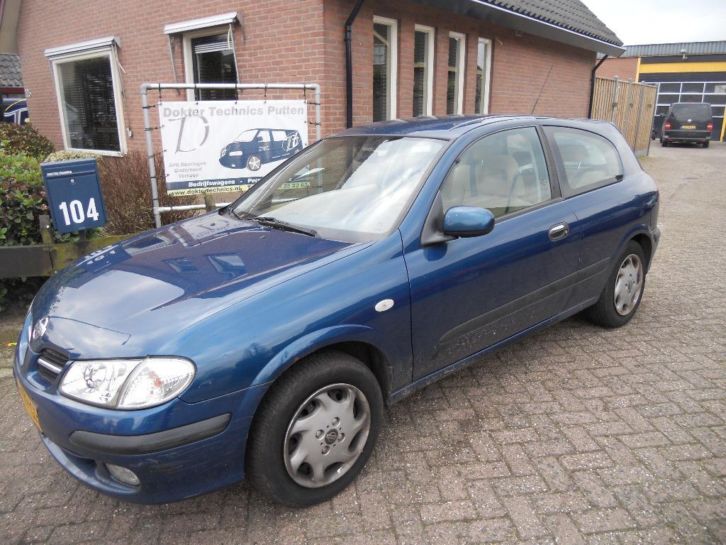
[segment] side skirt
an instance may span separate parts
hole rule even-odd
[[[553,324],[568,318],[596,303],[599,298],[595,297],[568,309],[552,317],[542,321],[524,330],[460,360],[445,367],[422,377],[407,385],[392,392],[389,396],[389,403],[392,404],[437,381],[446,376],[474,363],[480,358],[522,338]]]

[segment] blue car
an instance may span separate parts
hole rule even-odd
[[[48,280],[31,304],[17,347],[14,371],[22,401],[52,456],[72,475],[95,490],[132,502],[155,503],[184,499],[247,479],[263,494],[286,505],[307,506],[333,497],[354,479],[370,456],[383,422],[384,407],[513,341],[582,311],[596,323],[609,328],[626,325],[637,311],[658,240],[658,191],[614,126],[603,122],[527,117],[488,116],[388,122],[350,130],[318,142],[289,159],[228,208],[156,229],[88,256]]]
[[[228,168],[239,169],[246,168],[254,172],[258,171],[264,164],[280,160],[292,156],[303,148],[301,136],[297,130],[259,128],[244,130],[234,141],[221,148],[219,160],[220,164]]]

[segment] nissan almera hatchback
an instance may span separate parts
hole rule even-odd
[[[31,305],[17,347],[14,370],[22,401],[52,456],[75,477],[92,488],[121,499],[147,503],[173,501],[207,492],[246,478],[264,495],[288,505],[305,506],[331,498],[353,481],[370,456],[383,422],[383,407],[510,342],[581,311],[606,328],[622,326],[637,312],[658,238],[658,191],[615,128],[608,123],[525,117],[459,117],[379,124],[347,131],[314,144],[288,160],[228,208],[151,231],[86,257],[48,280]]]

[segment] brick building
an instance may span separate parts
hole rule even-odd
[[[236,0],[169,1],[153,3],[137,0],[110,2],[103,0],[45,2],[41,0],[23,0],[17,37],[33,124],[60,148],[101,150],[115,155],[143,148],[144,142],[139,87],[142,82],[242,82],[246,83],[307,82],[322,85],[322,135],[332,134],[349,124],[364,124],[373,120],[453,113],[531,113],[564,116],[586,116],[596,52],[618,55],[622,51],[620,39],[578,0],[508,0],[401,0],[393,3],[379,0]],[[351,79],[347,80],[345,28],[350,17]],[[198,99],[232,98],[237,92],[196,91]],[[353,105],[348,115],[349,94]],[[171,90],[167,100],[178,96]]]

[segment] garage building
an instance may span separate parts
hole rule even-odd
[[[705,102],[711,104],[714,127],[711,139],[723,141],[725,137],[724,113],[726,106],[726,41],[698,42],[636,45],[627,46],[625,52],[620,58],[606,59],[598,70],[596,75],[604,77],[615,77],[656,84],[658,89],[654,126],[658,130],[670,105],[676,102]]]

